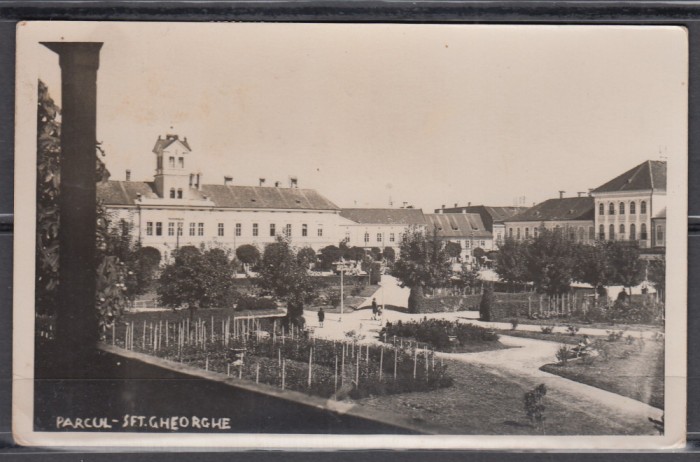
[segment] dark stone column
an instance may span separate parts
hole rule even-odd
[[[101,42],[49,42],[43,44],[59,55],[62,81],[62,99],[61,156],[60,217],[59,240],[60,245],[59,300],[56,323],[57,357],[66,359],[67,363],[62,365],[73,371],[80,371],[86,357],[94,351],[98,337],[98,325],[95,307],[96,271],[96,82]]]

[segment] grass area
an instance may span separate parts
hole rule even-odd
[[[545,428],[539,428],[529,422],[524,409],[524,394],[539,384],[530,378],[509,376],[495,373],[483,367],[452,360],[444,360],[453,380],[452,386],[425,393],[408,393],[365,398],[356,402],[376,410],[406,416],[417,424],[424,424],[445,434],[500,435],[595,435],[656,434],[652,425],[647,420],[640,420],[639,425],[621,425],[616,415],[607,415],[598,409],[591,409],[590,403],[577,402],[568,396],[562,396],[550,391],[544,398]]]
[[[624,329],[643,331],[657,331],[663,328],[659,325],[626,323],[612,322],[587,322],[576,319],[563,316],[546,319],[531,319],[526,316],[522,317],[515,317],[511,319],[518,319],[519,324],[526,325],[526,324],[535,325],[556,325],[558,329],[565,330],[567,325],[573,325],[579,327],[594,328],[606,330],[626,330]],[[511,318],[499,320],[498,322],[510,322]]]
[[[636,339],[632,344],[622,340],[615,342],[608,342],[604,340],[598,340],[594,345],[601,353],[599,357],[586,360],[569,361],[565,364],[549,364],[540,368],[544,371],[622,395],[651,405],[660,409],[664,409],[664,347],[663,342]]]

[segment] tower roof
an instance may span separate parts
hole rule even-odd
[[[176,142],[180,142],[188,151],[192,151],[187,141],[187,136],[180,140],[179,135],[175,134],[166,134],[166,137],[164,138],[159,137],[153,149],[153,153],[157,153],[165,149],[169,146]]]

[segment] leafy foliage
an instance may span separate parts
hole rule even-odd
[[[309,247],[304,247],[297,252],[297,259],[300,265],[305,268],[309,268],[311,264],[315,263],[317,261],[317,257],[316,252],[313,248]]]
[[[451,273],[449,258],[445,250],[443,241],[437,236],[437,229],[433,230],[429,238],[418,228],[413,227],[407,230],[402,237],[400,248],[400,258],[395,263],[391,273],[400,281],[402,287],[419,288],[431,288],[444,287],[449,284]]]
[[[56,315],[58,285],[59,281],[59,247],[60,211],[59,204],[61,171],[60,173],[61,137],[60,109],[51,98],[48,88],[42,81],[38,81],[37,122],[37,216],[36,239],[36,310],[38,314],[49,315]],[[141,287],[138,280],[134,280],[134,274],[115,253],[123,243],[113,241],[118,238],[110,227],[110,219],[98,203],[96,240],[97,244],[96,303],[96,315],[101,328],[110,325],[122,313],[128,302],[128,291],[132,295]],[[100,157],[106,154],[96,142],[95,182],[108,179],[109,174]]]
[[[613,283],[619,284],[629,289],[631,294],[631,288],[639,284],[644,280],[645,266],[643,262],[640,258],[640,250],[637,242],[624,242],[616,241],[609,244],[609,256],[611,265],[612,273],[611,279]]]
[[[544,398],[547,392],[546,384],[540,384],[532,390],[524,394],[524,405],[527,416],[531,423],[535,424],[542,427],[542,431],[544,432],[545,412]]]
[[[399,321],[395,323],[387,322],[379,333],[380,339],[388,341],[395,336],[420,342],[430,344],[433,349],[448,351],[454,346],[465,345],[487,342],[494,342],[498,341],[498,335],[482,327],[478,326],[440,319],[425,319],[420,321],[413,321],[405,322]],[[452,344],[451,337],[455,339],[456,343]]]
[[[649,262],[648,271],[648,278],[651,283],[654,287],[660,294],[663,298],[665,290],[666,270],[665,258],[663,256],[661,259],[653,260]]]
[[[192,314],[199,308],[222,307],[232,306],[238,295],[233,284],[233,280],[235,273],[235,267],[227,252],[219,248],[215,248],[203,251],[191,246],[185,246],[174,253],[174,262],[165,266],[159,279],[158,294],[160,303],[166,306],[174,308],[187,306]]]
[[[395,261],[396,257],[396,253],[393,247],[385,247],[383,251],[383,256],[385,260],[389,263],[393,263]]]
[[[494,270],[502,281],[512,286],[525,283],[530,281],[527,270],[527,251],[525,243],[508,237],[499,247],[496,257]]]
[[[325,247],[320,250],[319,255],[320,269],[327,271],[331,269],[333,263],[339,260],[343,256],[343,252],[338,246],[330,245]]]
[[[277,305],[272,299],[263,297],[241,296],[238,300],[236,307],[236,311],[257,310],[272,310],[277,309]]]
[[[577,246],[573,241],[567,238],[565,234],[559,230],[549,230],[542,228],[537,236],[528,244],[526,263],[527,271],[537,290],[550,295],[560,295],[569,291],[573,280],[576,263],[576,254]]]
[[[445,246],[445,250],[449,257],[456,260],[460,257],[462,249],[462,248],[459,242],[448,241]]]
[[[236,250],[236,258],[245,265],[254,266],[258,264],[260,260],[261,256],[260,252],[256,246],[249,244],[239,246]]]
[[[595,288],[597,293],[601,293],[603,288],[610,283],[612,275],[612,270],[609,255],[609,243],[606,241],[598,241],[593,245],[580,245],[577,250],[576,279],[580,282],[589,284]]]

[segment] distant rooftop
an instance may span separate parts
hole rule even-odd
[[[666,190],[667,167],[665,161],[659,161],[647,160],[604,184],[593,190],[592,193],[616,192],[624,191],[647,190],[655,189],[658,190]]]
[[[507,222],[546,221],[588,220],[594,220],[594,198],[587,196],[583,197],[578,197],[551,199],[547,200],[536,205],[519,214],[505,220]]]
[[[438,236],[448,238],[463,238],[467,237],[482,238],[491,238],[493,234],[486,229],[480,215],[476,213],[439,213],[437,214],[425,214],[426,223],[430,232],[436,226]]]
[[[356,223],[363,224],[400,225],[426,225],[425,218],[421,209],[404,208],[400,209],[380,208],[346,208],[340,210],[340,216]]]

